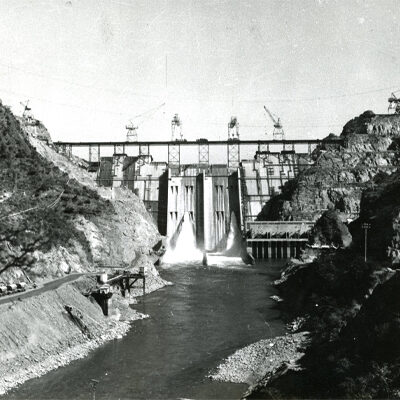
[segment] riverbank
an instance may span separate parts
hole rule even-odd
[[[400,274],[386,261],[377,259],[365,261],[354,249],[324,249],[312,263],[291,264],[276,283],[284,300],[279,308],[295,319],[292,325],[293,329],[305,329],[312,332],[312,342],[306,347],[304,356],[299,360],[300,369],[282,368],[268,375],[250,390],[246,397],[251,398],[390,398],[400,398],[398,371],[400,348],[398,344],[399,326],[398,321]]]
[[[96,388],[96,398],[141,398],[145,399],[186,398],[228,399],[239,398],[246,389],[246,385],[220,382],[206,379],[207,374],[216,368],[220,361],[236,350],[264,338],[284,335],[285,327],[275,302],[269,297],[278,292],[269,284],[279,277],[282,262],[269,261],[250,267],[227,266],[221,267],[204,267],[199,264],[185,264],[161,267],[160,273],[163,278],[174,283],[150,294],[132,306],[137,311],[151,317],[134,322],[123,339],[109,341],[84,357],[62,368],[52,371],[38,379],[32,379],[9,393],[6,397],[11,400],[19,400],[89,398],[91,378],[100,381]]]
[[[47,350],[43,348],[43,359],[41,354],[27,355],[15,362],[15,367],[12,367],[8,372],[3,375],[4,369],[2,365],[0,381],[0,395],[4,394],[11,389],[18,386],[28,380],[33,378],[37,378],[53,370],[64,366],[75,360],[85,357],[90,352],[110,340],[120,339],[125,336],[130,328],[130,322],[148,317],[147,315],[137,313],[130,318],[130,321],[114,321],[106,327],[107,331],[96,337],[77,344],[63,351],[58,350],[53,354],[47,356]]]
[[[245,383],[250,386],[249,393],[252,387],[267,377],[271,376],[284,366],[290,369],[294,370],[298,369],[297,361],[304,355],[303,350],[307,343],[308,339],[308,332],[302,332],[261,340],[238,350],[226,359],[218,366],[217,371],[209,376],[213,380],[236,383]]]
[[[3,237],[0,250],[1,280],[5,282],[34,282],[40,287],[37,292],[27,295],[19,295],[0,304],[0,395],[28,379],[39,376],[79,358],[85,357],[89,351],[114,338],[120,338],[128,332],[131,322],[146,317],[130,308],[130,303],[136,303],[135,297],[143,294],[141,282],[131,292],[131,300],[123,299],[118,292],[113,294],[109,317],[104,316],[99,305],[90,297],[83,296],[95,285],[94,277],[83,277],[72,282],[69,276],[101,273],[103,264],[139,272],[139,267],[144,267],[146,272],[146,294],[167,285],[153,265],[158,255],[153,250],[161,238],[153,220],[138,197],[128,189],[99,187],[96,182],[96,174],[90,173],[83,167],[85,163],[77,157],[68,157],[58,153],[52,144],[50,134],[41,122],[15,118],[10,109],[0,104],[0,116],[4,122],[0,128],[0,143],[3,147],[0,182],[8,200],[0,203],[0,214],[6,216],[0,230]],[[60,285],[55,284],[56,278],[70,280]],[[40,288],[48,281],[52,288]]]
[[[94,284],[94,277],[83,277],[74,282],[65,284],[56,289],[45,292],[37,296],[27,298],[0,305],[1,320],[0,333],[0,395],[4,394],[11,389],[30,379],[39,377],[50,371],[66,365],[73,361],[87,356],[89,352],[112,340],[120,339],[127,334],[133,321],[141,320],[150,316],[132,309],[130,305],[137,302],[134,296],[142,295],[142,287],[133,288],[131,297],[123,298],[117,291],[113,295],[108,317],[104,316],[99,305],[90,297],[86,297],[81,294]],[[142,256],[140,265],[147,264],[146,273],[146,294],[171,283],[162,279],[153,265]],[[65,305],[71,306],[71,313],[66,312]]]

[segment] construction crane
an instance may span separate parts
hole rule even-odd
[[[393,92],[392,92],[390,97],[388,99],[389,104],[388,108],[388,112],[389,114],[390,110],[394,110],[395,115],[396,114],[400,114],[400,97],[399,99],[396,95],[396,93],[400,92],[400,90],[397,91]]]
[[[133,123],[130,119],[129,124],[128,124],[125,126],[126,130],[126,141],[129,142],[137,142],[138,140],[138,132],[137,134],[138,126],[134,124]]]
[[[31,111],[31,107],[29,107],[29,100],[28,100],[24,103],[20,102],[24,109],[22,115],[23,118],[28,120],[29,121],[34,119],[32,114]]]
[[[171,141],[183,141],[182,124],[182,122],[179,117],[178,114],[175,114],[172,119],[171,124]],[[179,135],[179,139],[178,137]]]
[[[228,124],[228,140],[239,140],[239,124],[238,120],[236,116],[232,116]]]
[[[165,106],[165,103],[163,103],[158,106],[148,110],[143,113],[137,115],[131,120],[129,120],[129,123],[125,126],[126,130],[126,141],[131,142],[138,141],[138,130],[139,126],[149,119],[160,109]]]
[[[271,113],[264,105],[264,108],[266,112],[272,121],[273,123],[274,128],[273,135],[273,140],[283,140],[285,139],[285,135],[282,124],[281,125],[280,118]]]

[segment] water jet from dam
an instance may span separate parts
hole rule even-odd
[[[246,251],[245,243],[243,241],[242,235],[239,227],[237,221],[235,214],[232,211],[231,215],[229,231],[226,240],[226,245],[222,255],[234,257],[238,257],[242,256],[244,250]]]
[[[246,265],[245,261],[246,247],[234,212],[232,211],[229,226],[229,230],[217,248],[217,252],[211,252],[206,255],[206,261],[208,266],[241,265]]]
[[[187,211],[183,216],[174,234],[168,242],[166,252],[163,257],[163,263],[171,264],[184,263],[196,261],[202,261],[203,253],[197,248],[195,226],[191,216]]]

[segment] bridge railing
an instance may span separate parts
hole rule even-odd
[[[303,238],[307,239],[311,230],[314,225],[314,221],[246,221],[245,228],[247,240],[256,239],[271,239],[278,238],[276,239],[287,238]]]

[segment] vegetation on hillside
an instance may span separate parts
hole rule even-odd
[[[260,398],[400,398],[400,347],[398,339],[400,335],[400,277],[398,269],[400,261],[400,172],[395,172],[393,168],[385,170],[372,163],[369,168],[367,163],[377,157],[373,150],[384,144],[384,150],[397,141],[399,130],[399,116],[376,116],[370,113],[366,113],[346,124],[342,134],[356,143],[363,143],[363,153],[354,158],[346,158],[344,150],[339,166],[352,168],[351,177],[355,176],[353,166],[362,160],[365,175],[359,193],[349,189],[346,195],[360,204],[359,218],[346,228],[338,221],[338,211],[343,211],[340,206],[333,205],[336,211],[329,211],[322,216],[314,228],[312,241],[322,244],[334,244],[342,246],[340,250],[328,249],[319,251],[319,255],[310,262],[311,249],[304,254],[302,263],[296,262],[288,267],[278,285],[283,298],[282,309],[288,318],[302,321],[301,328],[310,331],[312,340],[301,362],[302,371],[290,371],[275,379],[266,387],[261,387],[251,396]],[[336,172],[335,167],[330,170],[311,169],[296,181],[291,183],[290,191],[286,192],[286,208],[290,204],[297,210],[294,200],[306,201],[308,196],[319,196],[321,189],[310,187],[306,190],[303,186],[307,175],[312,183],[325,178],[328,183]],[[370,227],[368,234],[368,262],[364,260],[365,236],[362,223],[368,223]],[[328,160],[335,157],[336,152],[326,152],[323,159]],[[391,167],[395,166],[398,155],[391,153]],[[309,210],[316,213],[321,212],[310,205]],[[285,210],[280,203],[276,209]],[[371,147],[371,152],[366,151],[367,145]]]
[[[361,255],[348,249],[335,253],[331,251],[325,252],[314,262],[295,271],[280,287],[285,300],[283,304],[288,316],[306,318],[302,328],[311,331],[312,341],[300,363],[302,371],[290,371],[253,396],[260,398],[400,398],[400,347],[397,340],[400,334],[399,296],[400,288],[400,277],[398,273],[390,270],[387,262],[375,260],[365,263]]]
[[[88,218],[101,213],[113,212],[113,206],[108,202],[100,198],[96,192],[71,179],[56,166],[39,155],[30,144],[18,121],[7,107],[0,105],[0,274],[11,267],[29,267],[34,261],[32,255],[35,250],[47,251],[53,246],[62,245],[67,247],[71,239],[79,239],[82,244],[86,241],[83,233],[74,227],[73,219],[76,214],[80,214]]]

